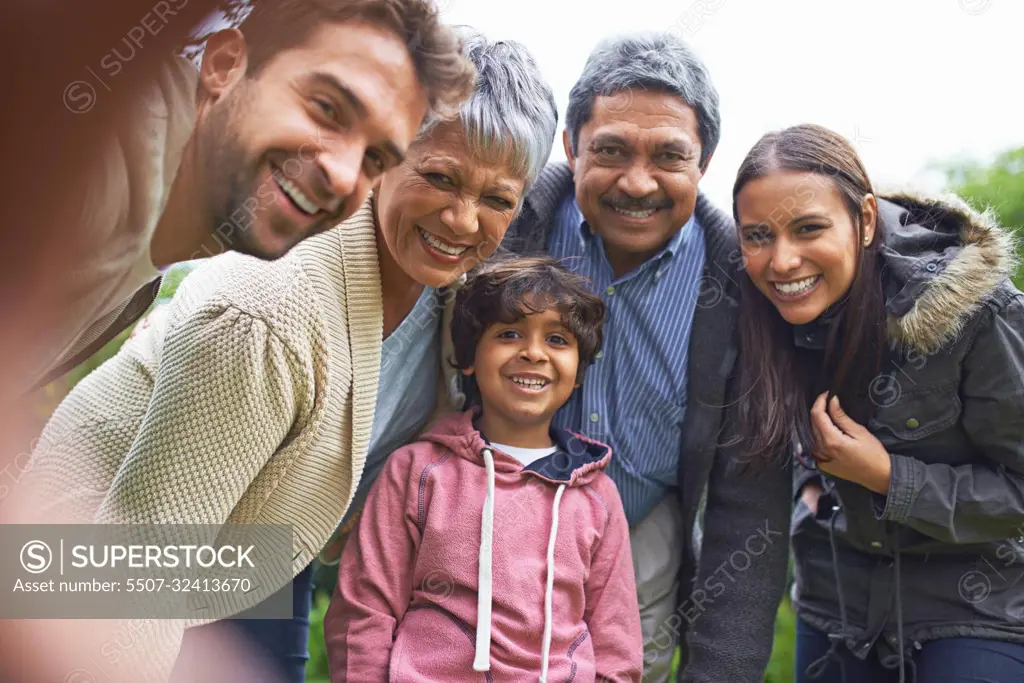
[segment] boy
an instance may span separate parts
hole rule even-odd
[[[358,529],[346,545],[340,561],[338,584],[324,624],[333,681],[480,681],[523,681],[641,681],[642,645],[627,522],[616,487],[603,471],[612,453],[606,445],[551,428],[551,418],[573,392],[600,347],[605,305],[586,289],[584,280],[544,257],[485,264],[458,292],[452,326],[456,366],[470,379],[472,408],[444,418],[419,441],[394,452],[369,495]]]

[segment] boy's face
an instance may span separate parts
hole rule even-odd
[[[562,322],[559,311],[551,309],[528,315],[513,324],[497,323],[486,329],[477,347],[474,366],[463,371],[466,375],[475,374],[487,420],[492,423],[500,422],[507,426],[546,426],[555,412],[565,404],[575,387],[579,361],[577,341]]]

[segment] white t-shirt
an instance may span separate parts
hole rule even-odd
[[[32,385],[94,341],[114,322],[137,291],[160,275],[150,256],[151,241],[179,167],[184,149],[195,125],[198,71],[190,61],[177,55],[162,66],[150,86],[139,93],[131,111],[125,112],[126,125],[119,127],[95,165],[79,225],[73,227],[89,247],[73,269],[63,276],[58,316],[39,346],[39,355],[26,360],[24,369]]]
[[[496,443],[490,445],[512,456],[521,462],[524,467],[529,466],[534,461],[552,454],[557,451],[557,446],[553,446],[545,448],[522,448]]]

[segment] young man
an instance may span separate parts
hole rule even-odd
[[[589,278],[608,306],[604,349],[589,372],[588,381],[556,416],[554,424],[609,443],[616,455],[606,470],[620,490],[628,519],[645,642],[645,681],[668,681],[676,643],[683,645],[682,681],[759,683],[770,654],[775,613],[785,586],[789,501],[765,499],[757,480],[730,469],[738,454],[723,446],[728,382],[737,355],[735,335],[738,289],[733,279],[740,266],[733,222],[697,191],[719,139],[718,97],[705,68],[685,44],[669,35],[641,35],[603,44],[591,56],[570,94],[564,143],[568,162],[547,167],[502,244],[513,253],[547,252]],[[702,551],[693,530],[706,494]],[[789,477],[781,467],[761,472],[761,477]]]
[[[278,258],[300,241],[344,220],[361,204],[379,175],[399,162],[428,114],[456,107],[471,91],[474,73],[452,33],[440,24],[436,8],[426,0],[283,0],[257,3],[238,29],[221,30],[208,39],[199,71],[181,56],[160,63],[124,103],[115,125],[95,132],[102,137],[75,185],[61,197],[69,221],[39,283],[27,283],[28,296],[5,327],[4,341],[18,353],[0,353],[0,357],[16,359],[0,393],[43,385],[75,366],[135,321],[155,298],[162,270],[176,262],[234,250],[266,259]],[[111,70],[129,68],[125,44],[99,61]],[[81,93],[65,102],[73,112],[82,104]]]

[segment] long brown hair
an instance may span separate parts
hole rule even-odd
[[[880,278],[879,249],[883,241],[879,222],[869,245],[863,246],[864,228],[863,199],[874,192],[866,171],[854,148],[843,137],[823,127],[807,124],[764,135],[752,148],[740,166],[733,190],[733,213],[738,222],[736,198],[747,182],[780,170],[814,173],[824,183],[831,183],[840,194],[857,232],[857,263],[853,281],[847,293],[822,314],[831,322],[823,358],[799,351],[794,342],[794,330],[744,272],[740,278],[742,302],[740,314],[739,427],[747,443],[746,451],[756,460],[788,459],[797,443],[808,456],[814,443],[810,426],[810,408],[816,396],[824,391],[838,396],[846,413],[864,425],[874,410],[869,393],[870,379],[880,371],[887,345],[884,295]]]

